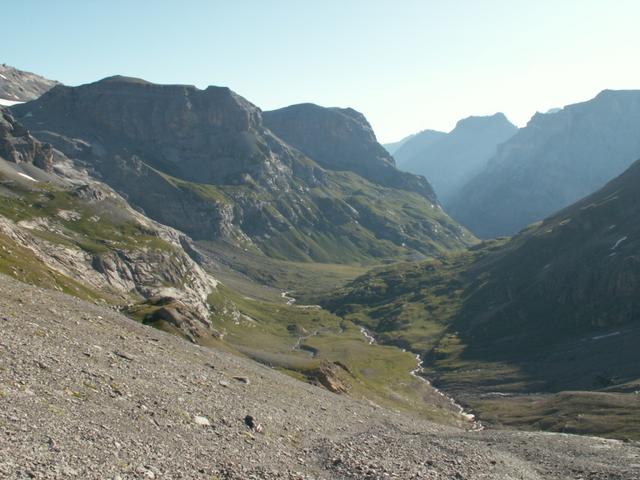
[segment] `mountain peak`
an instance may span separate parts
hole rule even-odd
[[[264,124],[279,137],[319,163],[326,168],[352,171],[370,180],[383,185],[415,191],[435,202],[435,196],[431,187],[424,178],[402,172],[396,169],[394,158],[378,143],[372,128],[364,115],[352,108],[324,107],[313,104],[308,103],[294,105],[276,110],[263,112]]]
[[[153,83],[143,79],[139,78],[119,75],[115,75],[106,77],[94,83],[98,84],[103,83],[132,83],[137,84],[152,85]]]
[[[471,128],[474,129],[486,127],[491,128],[498,126],[515,127],[507,118],[504,113],[498,112],[492,115],[482,116],[470,116],[460,120],[456,124],[454,130]]]

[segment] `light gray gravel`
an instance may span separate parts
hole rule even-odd
[[[639,444],[560,434],[493,431],[467,432],[426,422],[349,399],[300,382],[250,361],[224,352],[200,347],[134,322],[110,310],[57,293],[27,286],[0,274],[0,479],[11,479],[319,479],[640,479],[640,449]],[[251,414],[264,428],[263,433],[250,432],[242,419]]]

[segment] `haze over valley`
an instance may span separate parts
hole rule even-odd
[[[569,38],[599,14],[603,24],[586,41],[610,52],[638,7],[623,1],[615,14],[601,1],[586,6],[530,6],[525,20],[508,5],[461,3],[464,8],[409,1],[401,12],[384,2],[327,5],[324,11],[291,3],[235,6],[195,1],[187,13],[169,1],[151,17],[139,4],[88,5],[68,0],[69,18],[47,5],[35,18],[35,1],[9,7],[8,36],[16,41],[0,67],[0,434],[0,478],[141,480],[147,478],[268,479],[640,479],[640,153],[640,76],[594,49],[590,61],[560,73],[551,68],[558,52],[583,53]],[[524,61],[505,42],[493,43],[493,31],[509,33],[514,48],[532,44],[527,36],[544,26],[556,49],[544,37]],[[495,87],[526,66],[543,68],[550,77],[520,75],[521,94]],[[77,27],[49,37],[52,58],[43,55],[43,35],[73,20]],[[478,50],[472,58],[455,40],[454,32]],[[388,28],[387,44],[370,31],[377,24]],[[104,59],[85,54],[88,45],[104,51]],[[166,35],[168,26],[180,33],[174,45]],[[147,17],[134,36],[130,21]],[[572,25],[558,29],[552,12]],[[462,70],[469,78],[463,89],[457,79]],[[493,12],[491,23],[471,22]]]

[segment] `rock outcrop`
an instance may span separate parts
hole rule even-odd
[[[53,166],[53,150],[50,144],[45,143],[41,143],[32,137],[27,129],[15,121],[9,110],[0,107],[0,157],[10,162],[17,164],[25,163],[34,165],[50,173]]]
[[[0,105],[3,104],[2,100],[6,100],[8,104],[30,101],[37,98],[57,84],[58,82],[50,80],[36,74],[20,70],[2,63],[0,66]]]
[[[35,264],[38,269],[54,279],[52,286],[57,287],[73,285],[72,292],[77,295],[104,299],[116,304],[127,304],[161,296],[179,304],[183,320],[179,327],[193,337],[211,332],[207,297],[217,283],[191,257],[196,253],[189,238],[174,229],[158,224],[131,208],[123,198],[107,186],[66,165],[71,163],[59,152],[55,152],[57,164],[53,165],[54,149],[40,143],[7,112],[3,110],[0,125],[0,235],[14,251],[11,262],[14,276],[27,281],[36,273],[29,265]],[[28,171],[43,181],[12,169],[23,164],[46,167],[46,171],[37,172],[38,168]],[[187,245],[192,256],[184,249]],[[0,260],[0,267],[7,267]]]

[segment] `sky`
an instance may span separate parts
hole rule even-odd
[[[459,119],[472,115],[489,115],[501,110],[516,125],[523,126],[534,113],[590,99],[603,89],[640,89],[640,32],[640,0],[394,0],[295,0],[77,0],[7,0],[2,3],[0,62],[72,85],[87,83],[116,74],[138,77],[159,83],[227,86],[266,111],[305,101],[325,106],[353,107],[366,115],[380,142],[390,142],[426,128],[450,131]]]

